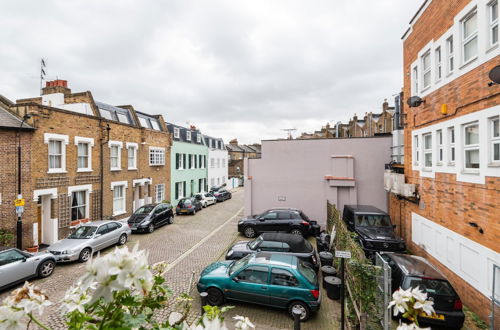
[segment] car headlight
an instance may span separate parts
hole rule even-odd
[[[227,254],[227,255],[229,258],[232,254],[233,256],[234,251],[232,250],[230,250]]]
[[[243,224],[245,222],[243,221],[239,221],[238,224]]]
[[[69,250],[65,250],[60,253],[62,254],[71,254],[75,252],[75,250],[71,249],[67,249]]]

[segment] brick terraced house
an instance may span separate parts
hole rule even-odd
[[[405,118],[404,137],[404,178],[407,184],[414,184],[417,192],[413,199],[392,193],[390,197],[390,212],[394,222],[401,226],[401,234],[405,238],[412,253],[427,257],[442,270],[450,280],[465,304],[487,321],[491,310],[494,265],[500,265],[500,135],[499,131],[500,109],[500,85],[490,83],[489,71],[500,63],[500,46],[498,40],[498,1],[484,0],[426,0],[410,22],[410,27],[403,37],[404,61],[404,114]],[[500,272],[497,268],[495,289],[496,299],[500,299]],[[410,107],[407,101],[411,96],[413,101]]]
[[[114,106],[94,101],[91,92],[72,93],[63,79],[47,82],[41,97],[19,100],[7,109],[19,118],[28,113],[33,117],[26,122],[34,129],[31,139],[30,167],[30,175],[25,175],[23,195],[29,201],[24,215],[25,233],[24,246],[50,244],[66,236],[72,227],[91,220],[106,219],[124,219],[142,204],[170,199],[170,155],[171,139],[162,117],[149,115],[135,110],[132,106]],[[16,217],[12,215],[1,219],[10,224]]]

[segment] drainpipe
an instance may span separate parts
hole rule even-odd
[[[110,124],[106,124],[106,141],[101,141],[104,139],[101,139],[100,148],[100,188],[101,192],[100,197],[100,217],[101,221],[103,218],[103,210],[104,196],[103,198],[104,192],[104,147],[103,149],[104,144],[108,143],[109,141],[109,133],[111,129],[109,125]],[[100,118],[100,126],[102,129],[102,121]],[[101,133],[102,135],[102,131],[101,129]]]

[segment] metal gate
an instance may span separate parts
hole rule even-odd
[[[490,318],[490,330],[499,329],[500,325],[500,266],[495,264],[493,267],[492,291],[492,297],[491,295],[492,302]]]
[[[380,271],[377,276],[377,310],[377,315],[383,329],[387,330],[391,329],[391,317],[390,313],[391,311],[387,308],[391,300],[391,269],[388,263],[383,259],[379,253],[376,253],[375,260],[376,266],[380,267]]]

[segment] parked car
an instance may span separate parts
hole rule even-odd
[[[343,220],[346,224],[348,229],[356,233],[360,244],[365,252],[366,257],[373,258],[376,252],[384,251],[393,252],[406,252],[406,246],[404,240],[396,238],[394,231],[395,226],[392,225],[389,215],[385,212],[375,207],[366,205],[344,205]]]
[[[216,203],[216,198],[210,193],[196,193],[194,197],[201,202],[203,207],[207,207],[208,206]]]
[[[405,289],[418,287],[425,292],[434,303],[435,314],[430,316],[424,313],[420,313],[418,320],[420,324],[448,327],[461,329],[465,318],[462,308],[462,303],[460,298],[444,275],[426,259],[418,256],[392,253],[382,253],[382,258],[387,261],[391,268],[391,274],[392,292],[400,288]]]
[[[242,258],[249,254],[256,252],[271,252],[280,254],[293,255],[307,263],[307,265],[317,271],[319,267],[318,259],[319,260],[318,254],[311,243],[301,236],[287,233],[264,233],[252,241],[240,241],[233,245],[228,251],[225,258],[227,260],[234,260]]]
[[[305,236],[312,234],[314,235],[316,222],[312,222],[301,210],[290,208],[274,208],[266,211],[259,215],[254,215],[239,221],[238,226],[238,231],[247,237],[252,238],[263,232],[287,232],[293,234]]]
[[[90,222],[77,228],[68,238],[60,240],[48,247],[48,251],[54,255],[57,262],[64,262],[75,261],[86,262],[94,252],[98,251],[115,244],[123,245],[127,242],[128,238],[131,234],[131,230],[127,224],[117,221],[104,220],[98,221]]]
[[[228,191],[224,189],[221,189],[217,190],[212,192],[212,193],[215,198],[216,198],[217,202],[222,202],[228,199],[232,198],[232,194]]]
[[[210,192],[218,191],[219,190],[224,188],[224,186],[220,185],[222,186],[213,186],[210,188]]]
[[[133,232],[143,231],[151,233],[157,228],[162,225],[167,224],[172,224],[174,220],[174,216],[173,211],[171,205],[164,203],[158,203],[154,204],[150,204],[144,205],[137,209],[127,221],[129,226]]]
[[[231,261],[216,262],[210,265],[203,270],[197,285],[198,291],[208,293],[207,302],[211,305],[222,305],[226,300],[235,300],[285,309],[292,315],[292,308],[298,308],[301,312],[300,320],[305,321],[309,318],[312,312],[319,310],[321,299],[316,273],[301,260],[294,256],[290,255],[261,252],[248,255],[242,259]]]
[[[42,252],[30,253],[14,248],[9,248],[0,250],[0,291],[10,286],[34,277],[44,278],[52,275],[55,267],[56,259],[52,254]]]
[[[182,214],[190,214],[194,215],[198,211],[202,209],[202,203],[194,197],[186,197],[188,198],[184,198],[180,199],[177,205],[176,209],[176,213],[177,215]]]

